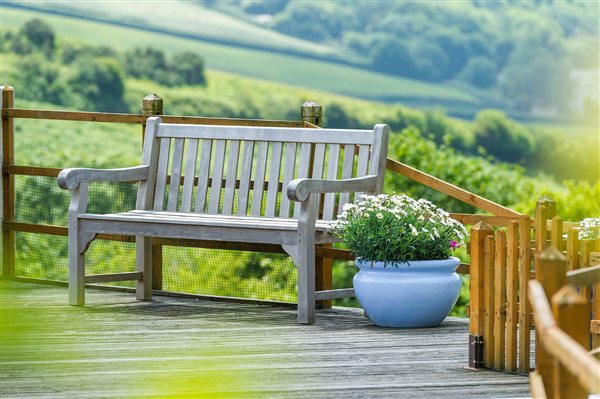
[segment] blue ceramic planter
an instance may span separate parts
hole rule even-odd
[[[355,293],[358,300],[371,320],[379,326],[413,328],[439,326],[448,314],[458,299],[461,286],[461,279],[455,271],[460,263],[459,259],[454,257],[446,260],[422,261],[415,261],[399,264],[397,268],[389,264],[384,268],[383,262],[362,261],[357,259],[356,263],[360,270],[354,277],[353,282]]]

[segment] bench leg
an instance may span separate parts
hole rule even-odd
[[[78,219],[78,214],[84,212],[87,206],[88,198],[88,187],[87,183],[81,183],[78,187],[72,190],[68,214],[68,265],[69,305],[81,306],[85,304],[85,252],[94,236],[89,234],[83,235],[80,226],[80,222]]]
[[[152,249],[150,237],[136,236],[136,267],[137,271],[142,272],[142,279],[137,281],[136,286],[136,299],[141,300],[150,300],[152,297]]]
[[[81,253],[79,252],[80,244],[82,238],[77,228],[70,228],[68,232],[68,276],[69,298],[69,305],[81,306],[85,304],[85,251]]]
[[[316,217],[316,198],[315,194],[310,194],[309,199],[301,203],[301,210],[298,221],[298,249],[296,263],[298,270],[298,323],[305,324],[310,324],[314,323],[315,317],[315,233],[314,228]]]

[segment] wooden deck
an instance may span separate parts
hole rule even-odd
[[[1,317],[0,394],[1,398],[40,398],[227,397],[320,397],[335,398],[368,397],[417,398],[495,398],[528,397],[528,379],[524,376],[464,369],[468,355],[468,323],[466,319],[448,318],[440,328],[403,330],[374,327],[357,309],[337,309],[317,312],[316,324],[308,326],[297,325],[295,310],[267,306],[219,302],[157,296],[152,302],[137,302],[131,293],[87,289],[88,306],[81,308],[68,306],[66,287],[1,281]]]

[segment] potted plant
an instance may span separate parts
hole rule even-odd
[[[389,195],[382,194],[375,196],[363,196],[354,204],[346,204],[333,227],[333,233],[344,240],[356,257],[356,263],[360,270],[353,279],[356,297],[367,314],[375,324],[386,327],[431,327],[440,325],[455,304],[461,288],[461,279],[455,271],[460,262],[458,258],[452,256],[453,251],[465,243],[467,232],[464,226],[450,217],[448,213],[424,199],[417,200],[405,195]]]

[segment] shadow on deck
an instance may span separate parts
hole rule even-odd
[[[67,306],[67,291],[64,287],[1,281],[1,318],[0,393],[2,398],[25,397],[63,398],[146,397],[288,397],[501,398],[529,396],[527,377],[488,371],[471,371],[464,368],[468,359],[468,319],[448,318],[439,329],[385,329],[374,326],[356,309],[339,308],[318,312],[315,325],[307,326],[297,325],[295,310],[266,306],[206,301],[158,296],[151,302],[137,302],[132,294],[94,289],[87,290],[88,306],[81,308]]]

